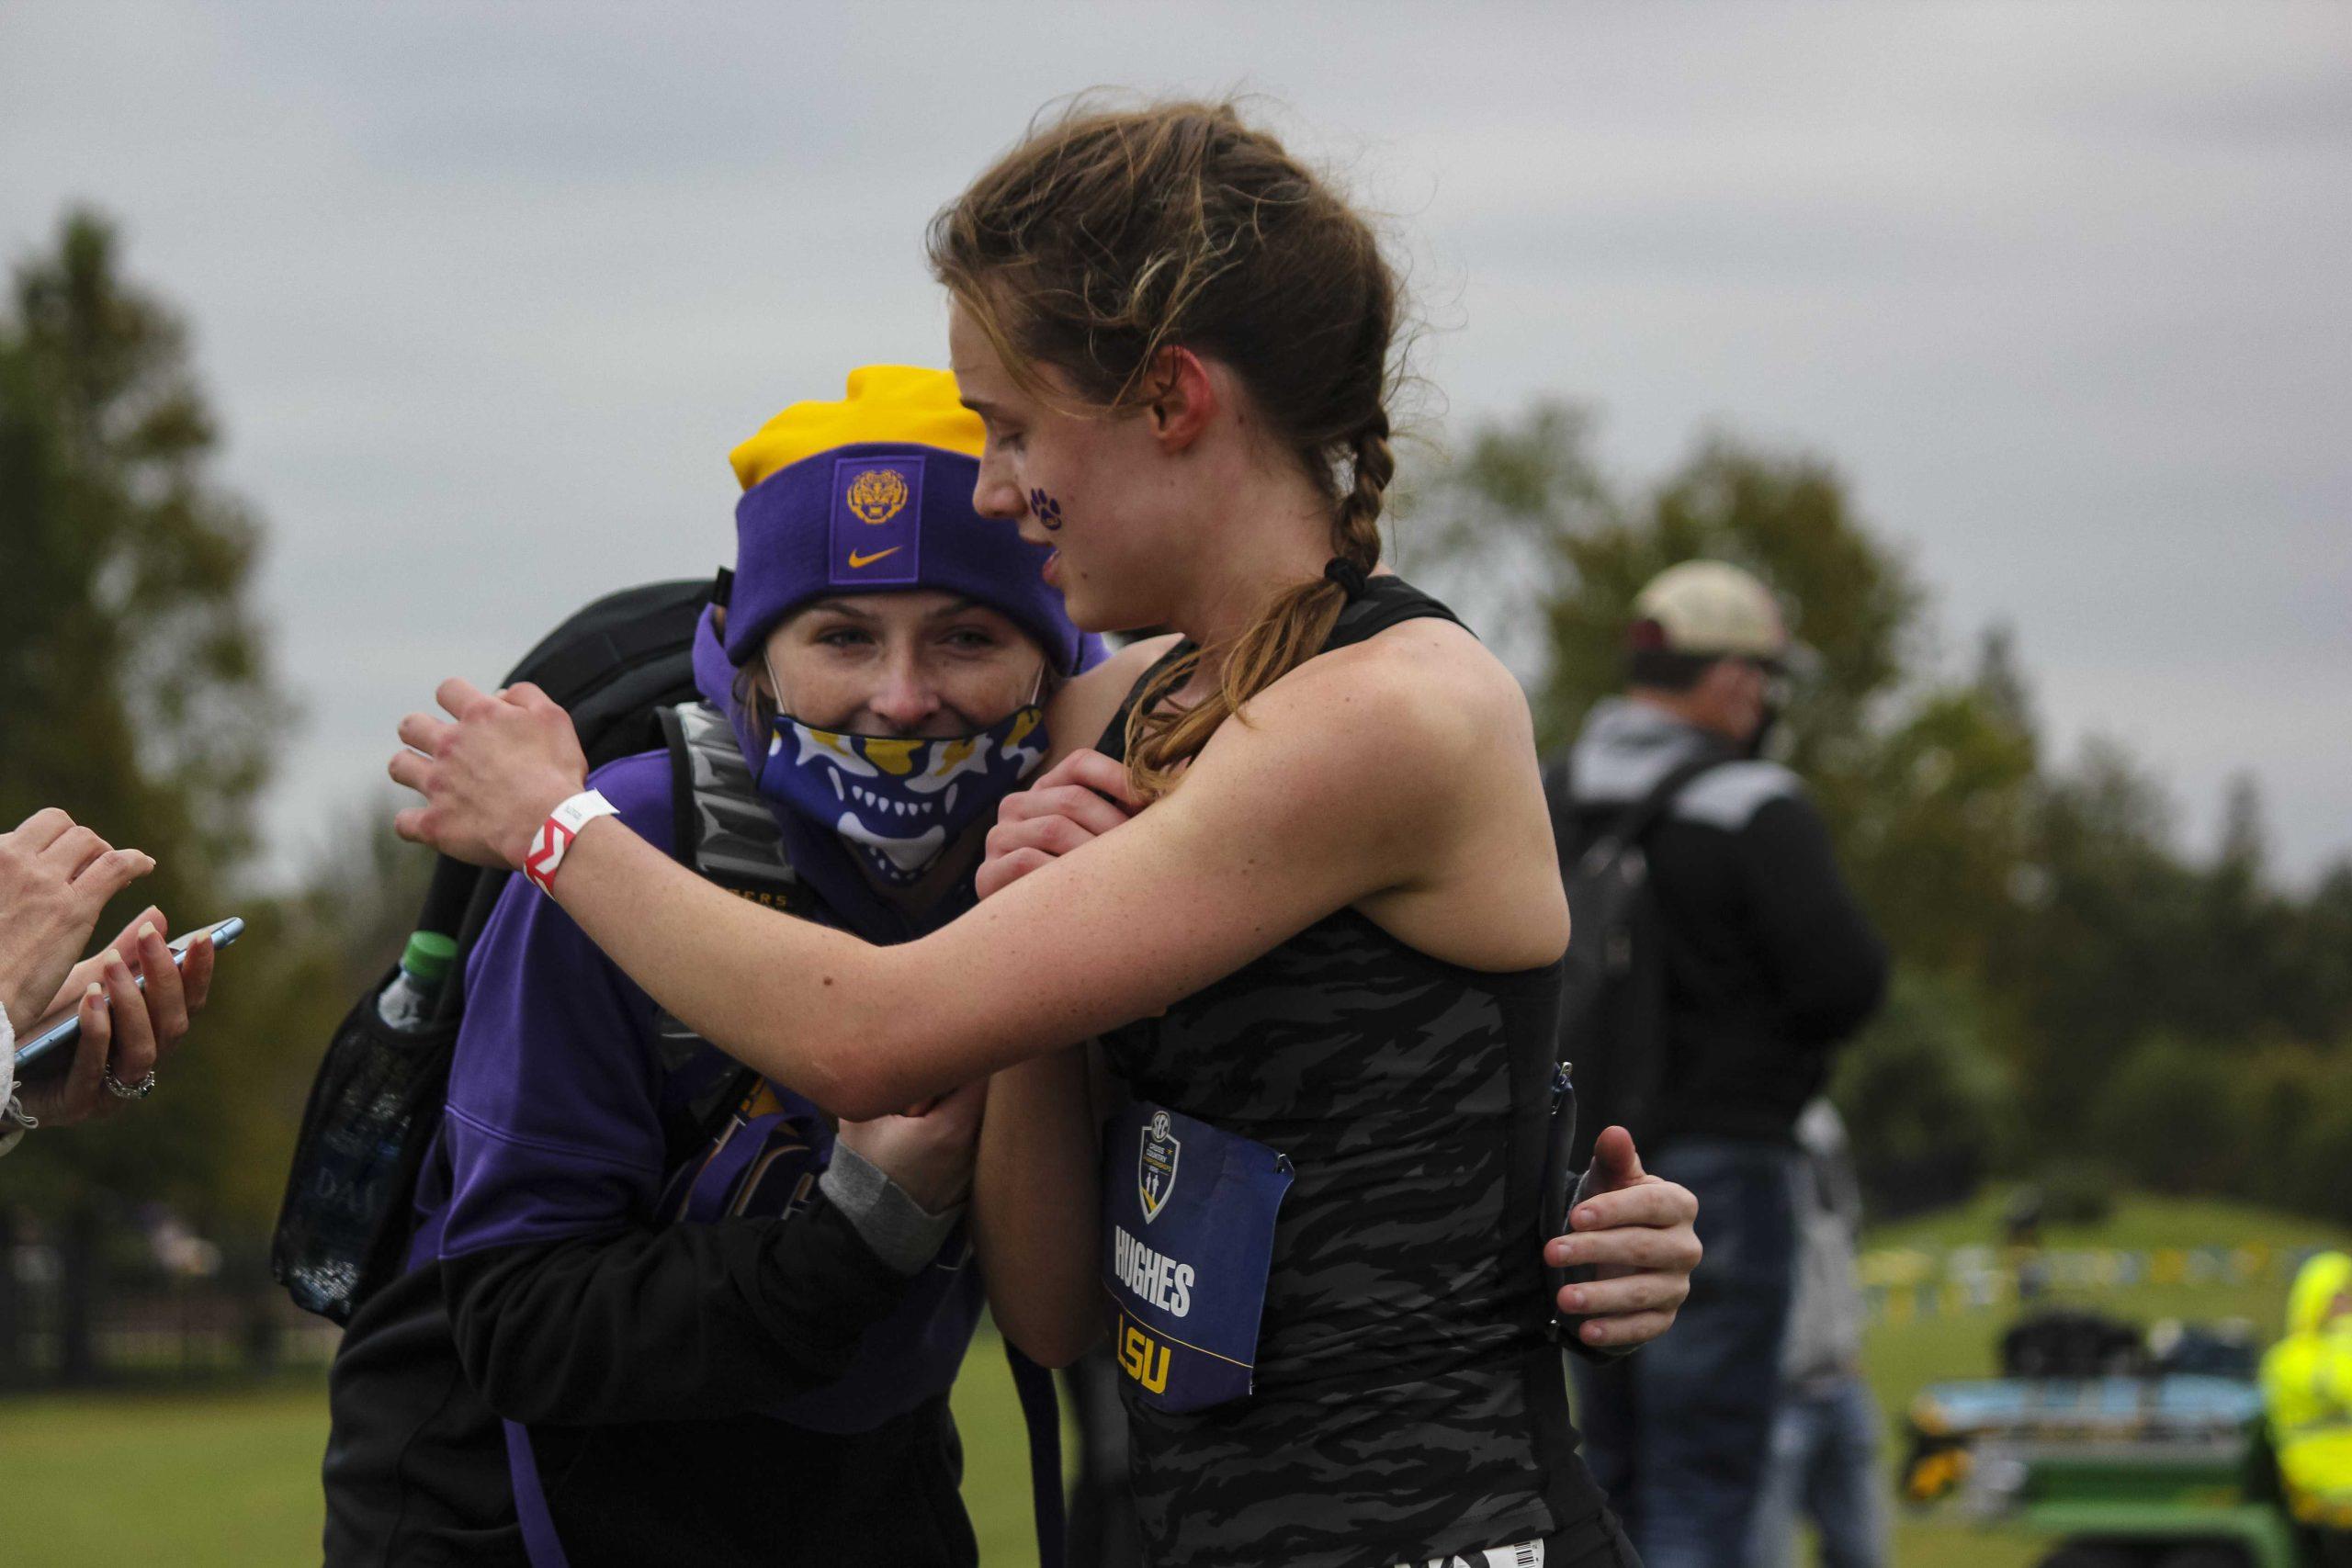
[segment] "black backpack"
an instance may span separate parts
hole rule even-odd
[[[1623,1124],[1641,1139],[1668,1068],[1662,917],[1650,882],[1645,840],[1685,784],[1730,758],[1718,754],[1701,755],[1668,771],[1648,792],[1589,836],[1579,830],[1567,755],[1564,753],[1544,770],[1544,785],[1572,920],[1562,996],[1560,1059],[1573,1065],[1574,1092],[1581,1111],[1567,1156],[1572,1169],[1588,1166],[1595,1138],[1607,1125]]]

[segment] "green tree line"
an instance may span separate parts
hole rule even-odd
[[[1753,570],[1782,596],[1806,651],[1792,686],[1785,760],[1804,777],[1828,818],[1845,866],[1898,958],[1889,1007],[1841,1058],[1833,1089],[1854,1131],[1866,1179],[1883,1211],[1957,1198],[1996,1171],[2092,1193],[2122,1181],[2161,1190],[2240,1196],[2340,1221],[2352,1220],[2352,858],[2338,859],[2301,892],[2284,886],[2268,863],[2256,786],[2234,784],[2217,854],[2186,852],[2161,782],[2118,743],[2100,739],[2057,758],[2044,738],[2015,637],[1999,626],[1983,631],[1967,660],[1939,657],[1928,588],[1859,513],[1846,482],[1827,460],[1710,434],[1671,472],[1645,487],[1611,484],[1596,460],[1589,415],[1556,402],[1475,428],[1407,501],[1398,547],[1406,568],[1459,603],[1536,677],[1532,694],[1541,739],[1564,744],[1594,700],[1621,685],[1623,631],[1638,588],[1672,563],[1707,556]]]

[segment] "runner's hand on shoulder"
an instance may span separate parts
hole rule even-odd
[[[982,1079],[932,1101],[910,1113],[888,1115],[863,1122],[843,1121],[838,1127],[837,1139],[878,1168],[924,1210],[935,1215],[965,1202],[968,1197],[988,1080]]]
[[[998,822],[986,838],[986,857],[975,879],[979,897],[985,898],[1034,870],[1121,825],[1144,807],[1123,764],[1094,750],[1081,750],[1066,755],[1028,788],[1010,795],[1001,805]]]
[[[1631,1348],[1658,1337],[1669,1328],[1689,1292],[1690,1275],[1701,1260],[1702,1248],[1695,1228],[1698,1201],[1687,1188],[1644,1172],[1631,1135],[1622,1127],[1611,1126],[1597,1139],[1592,1158],[1600,1170],[1596,1194],[1576,1207],[1569,1216],[1570,1235],[1547,1240],[1544,1258],[1555,1266],[1598,1265],[1599,1278],[1589,1283],[1563,1288],[1557,1303],[1563,1312],[1589,1317],[1580,1333],[1587,1345]]]

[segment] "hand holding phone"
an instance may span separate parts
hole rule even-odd
[[[70,1047],[79,1040],[84,1025],[84,1011],[78,996],[67,1008],[37,1024],[18,1043],[16,1054],[17,1069],[21,1077],[30,1066],[51,1055],[71,1056]],[[242,917],[232,917],[173,940],[167,946],[172,964],[184,967],[189,949],[198,939],[209,935],[214,952],[232,944],[243,934],[246,925]],[[143,972],[132,976],[131,986],[143,992],[147,978]]]

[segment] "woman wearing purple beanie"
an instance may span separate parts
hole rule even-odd
[[[975,1085],[910,1116],[876,1111],[840,1127],[788,1087],[746,1072],[661,1009],[556,906],[514,878],[471,956],[445,1118],[418,1184],[418,1223],[402,1277],[366,1302],[349,1326],[332,1375],[325,1560],[331,1564],[890,1564],[970,1568],[978,1551],[959,1497],[960,1451],[946,1400],[981,1306],[964,1218],[981,1090]],[[723,898],[745,896],[867,943],[902,943],[972,907],[972,876],[997,806],[1045,757],[1042,704],[1099,655],[1038,575],[1047,551],[970,509],[983,434],[944,371],[874,366],[853,374],[842,401],[795,403],[736,451],[738,553],[724,601],[698,628],[694,668],[703,701],[673,711],[680,751],[629,756],[589,780],[634,832]]]

